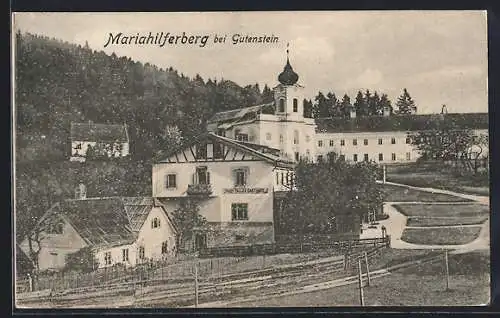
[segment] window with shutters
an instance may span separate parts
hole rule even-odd
[[[395,161],[396,159],[396,154],[394,153],[392,153],[391,157],[392,161]]]
[[[248,220],[248,203],[232,203],[231,208],[232,216],[232,220],[235,221],[244,220]]]
[[[140,246],[139,249],[139,259],[141,259],[141,260],[145,259],[145,248],[144,246]]]
[[[330,140],[329,142],[329,146],[332,147],[334,146],[334,140]]]
[[[378,158],[379,161],[383,161],[383,154],[381,153],[379,153]]]
[[[323,145],[323,141],[322,140],[318,140],[318,147],[322,147]]]
[[[176,188],[176,174],[167,174],[166,179],[166,183],[165,185],[167,189],[171,189]]]
[[[378,144],[381,145],[383,144],[383,139],[381,138],[378,139]]]
[[[391,139],[391,144],[396,144],[396,140],[393,136]]]
[[[233,169],[233,173],[234,183],[235,186],[246,186],[247,184],[247,180],[249,172],[248,166],[244,168],[241,168]]]
[[[129,260],[129,250],[127,249],[122,249],[122,261],[124,262],[128,262]]]
[[[343,139],[340,140],[340,145],[343,146],[345,146],[345,140]]]
[[[161,250],[161,254],[167,254],[168,252],[168,243],[169,242],[166,241],[162,242]]]

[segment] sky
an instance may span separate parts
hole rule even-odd
[[[304,85],[306,98],[312,98],[320,91],[325,93],[332,91],[341,96],[346,93],[353,98],[359,89],[386,93],[394,103],[405,87],[418,106],[418,113],[439,113],[443,104],[447,105],[448,112],[488,112],[487,81],[487,26],[486,13],[481,11],[352,11],[290,12],[127,13],[14,13],[13,29],[56,38],[81,45],[87,41],[91,49],[128,57],[143,63],[148,62],[162,68],[171,67],[190,77],[200,74],[204,79],[229,79],[242,86],[257,83],[274,87],[286,61],[286,51],[288,42],[290,63],[299,76],[299,84]],[[120,32],[124,35],[147,35],[162,32],[177,35],[209,35],[205,47],[191,44],[157,45],[105,45],[111,32],[114,36]],[[232,43],[233,34],[256,36],[276,36],[279,40],[274,43]],[[214,36],[226,36],[226,43],[214,43]]]

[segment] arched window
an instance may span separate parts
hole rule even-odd
[[[152,221],[152,228],[159,228],[160,226],[160,219],[155,217]]]
[[[294,144],[299,144],[299,134],[298,130],[294,130]]]
[[[285,112],[285,101],[284,99],[280,99],[279,102],[279,112]]]

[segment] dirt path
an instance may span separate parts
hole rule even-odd
[[[482,224],[480,233],[476,239],[470,243],[459,245],[429,245],[408,243],[400,239],[405,228],[417,228],[421,229],[430,228],[458,227],[478,226],[480,225],[446,226],[433,226],[411,227],[407,226],[407,217],[398,211],[393,205],[398,204],[447,204],[451,205],[456,204],[467,204],[467,202],[415,202],[385,202],[383,208],[384,212],[389,215],[388,219],[379,222],[381,226],[385,226],[388,234],[391,236],[391,247],[398,249],[451,249],[459,251],[469,251],[479,249],[489,249],[490,244],[489,219]],[[437,193],[446,194],[469,199],[481,204],[489,205],[489,197],[473,195],[463,194],[445,190],[430,188],[422,188],[389,182],[385,183],[391,185],[411,188],[416,190]]]

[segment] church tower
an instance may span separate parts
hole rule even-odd
[[[293,69],[290,63],[289,50],[289,46],[287,43],[287,56],[286,63],[283,70],[278,76],[278,80],[279,84],[273,88],[275,107],[275,115],[278,120],[278,128],[280,136],[280,143],[279,148],[283,154],[297,161],[301,159],[305,159],[313,161],[315,157],[315,128],[314,119],[304,117],[304,86],[298,84],[299,76]]]
[[[282,72],[278,76],[279,84],[273,89],[276,108],[275,115],[282,117],[288,121],[303,121],[303,113],[304,87],[298,84],[297,84],[299,77],[292,67],[289,60],[289,54],[288,43],[287,46],[287,57],[286,64]]]

